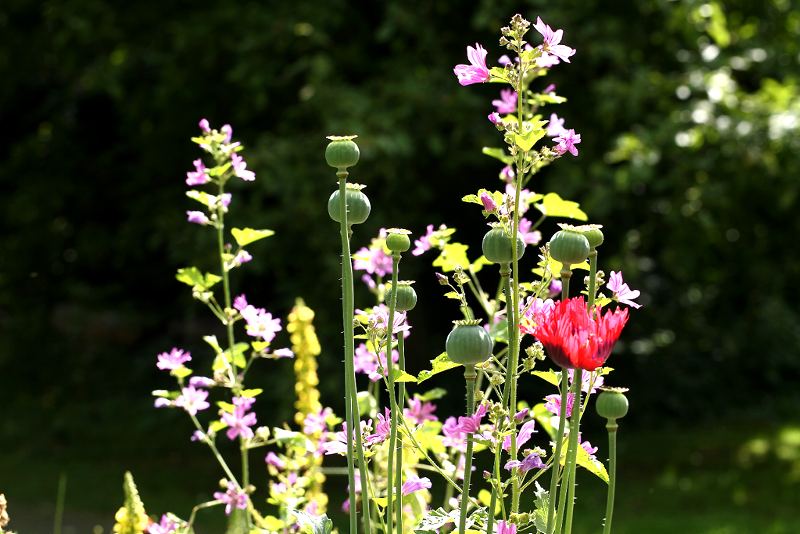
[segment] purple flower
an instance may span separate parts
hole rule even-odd
[[[560,136],[568,131],[563,126],[564,124],[564,119],[558,117],[556,113],[551,113],[547,129],[546,135],[553,137]]]
[[[491,195],[485,192],[481,194],[480,199],[485,211],[489,212],[493,212],[497,209],[497,205]]]
[[[506,66],[511,64],[511,60],[508,55],[503,54],[498,60],[498,64],[505,67]]]
[[[581,143],[581,135],[575,133],[574,129],[570,129],[554,138],[554,141],[559,143],[553,148],[560,156],[569,151],[573,156],[578,156],[578,149],[574,146]]]
[[[271,451],[266,455],[265,460],[266,464],[275,468],[279,470],[283,470],[286,466],[286,464],[278,455]]]
[[[582,382],[581,386],[584,393],[589,393],[593,394],[604,384],[604,378],[598,372],[593,379],[594,372],[582,370],[582,376],[581,378]],[[574,380],[574,369],[569,369],[568,371],[569,383],[572,384]]]
[[[327,419],[334,414],[333,413],[331,408],[325,408],[316,413],[310,413],[306,415],[303,424],[303,430],[304,434],[309,435],[319,434],[327,430]]]
[[[276,349],[271,355],[277,358],[294,358],[294,353],[291,349],[287,348]]]
[[[640,296],[640,290],[631,290],[627,284],[623,280],[621,271],[619,272],[611,271],[607,285],[607,288],[613,292],[613,296],[615,300],[621,303],[626,304],[637,309],[642,306],[632,300]]]
[[[439,419],[433,414],[438,408],[433,404],[429,402],[424,402],[418,397],[416,396],[408,400],[409,408],[404,409],[404,416],[418,425],[424,424],[427,421],[436,421]]]
[[[443,437],[442,442],[445,447],[451,447],[463,451],[466,445],[465,436],[456,418],[454,417],[450,417],[446,419],[442,429],[442,433]]]
[[[257,423],[256,413],[248,412],[255,401],[253,398],[233,397],[234,409],[232,413],[226,412],[221,412],[221,420],[229,426],[226,434],[229,439],[233,440],[240,436],[244,439],[250,439],[255,435],[251,427]]]
[[[414,241],[415,247],[412,252],[413,256],[418,256],[431,249],[432,247],[432,243],[431,239],[434,233],[434,225],[428,225],[426,229],[426,234],[422,236],[418,239]]]
[[[561,280],[552,279],[550,285],[549,284],[548,295],[551,299],[552,298],[558,295],[562,292],[562,288],[563,286]]]
[[[246,323],[246,331],[248,335],[262,339],[267,342],[271,342],[275,336],[281,329],[281,322],[279,318],[273,318],[272,314],[267,312],[262,308],[257,308],[248,304],[238,311]],[[240,306],[244,301],[239,301]]]
[[[415,476],[411,476],[403,483],[402,488],[402,495],[406,496],[417,491],[425,489],[430,489],[432,486],[430,479],[426,477],[420,478]]]
[[[199,211],[193,211],[189,210],[191,211],[186,211],[187,217],[187,221],[195,224],[206,225],[210,224],[210,220],[203,212]]]
[[[232,197],[231,193],[224,193],[219,197],[219,201],[221,205],[221,206],[227,210],[231,202],[232,198]]]
[[[190,352],[173,347],[169,353],[166,352],[158,354],[157,359],[158,357],[157,368],[163,370],[169,370],[171,371],[183,367],[183,364],[192,359]]]
[[[190,386],[182,388],[181,394],[175,401],[174,405],[182,408],[187,411],[190,415],[196,415],[198,411],[206,410],[210,405],[206,400],[208,396],[208,392],[207,391]]]
[[[519,223],[519,234],[525,244],[530,245],[535,245],[539,243],[541,239],[541,233],[537,230],[531,231],[532,223],[531,221],[525,218],[520,218]]]
[[[543,91],[543,93],[548,94],[554,92],[556,89],[556,84],[549,84]]]
[[[481,420],[487,412],[487,408],[484,404],[480,404],[474,415],[463,417],[464,416],[458,418],[458,424],[460,431],[466,434],[475,433],[480,429]]]
[[[518,412],[514,415],[514,419],[518,421],[522,421],[529,413],[529,408],[524,408]]]
[[[147,530],[147,534],[171,534],[175,533],[179,526],[176,522],[171,519],[167,514],[163,514],[161,518],[160,523],[153,523],[149,526]]]
[[[376,274],[382,277],[392,273],[392,259],[390,255],[385,252],[384,247],[382,243],[378,244],[372,243],[376,246],[363,247],[354,254],[353,267],[354,270],[365,271],[370,274]],[[383,228],[380,233],[385,237],[385,231]]]
[[[503,520],[498,522],[498,527],[497,534],[517,534],[517,525],[509,523]]]
[[[510,165],[506,165],[501,171],[500,176],[507,184],[511,184],[515,178],[515,174],[514,169]]]
[[[555,416],[560,416],[561,410],[561,398],[560,394],[553,394],[545,397],[546,402],[544,407]],[[569,391],[567,406],[566,417],[570,417],[572,412],[574,401],[574,394]]]
[[[243,158],[235,153],[231,153],[231,159],[232,165],[235,175],[245,181],[255,181],[255,174],[253,171],[247,170],[247,165]]]
[[[194,442],[197,441],[205,441],[207,437],[207,435],[203,432],[199,430],[195,430],[190,438],[190,440]]]
[[[581,442],[581,446],[586,452],[592,460],[596,459],[595,453],[598,451],[598,447],[593,447],[591,443],[587,440]],[[580,433],[578,440],[581,441]]]
[[[510,471],[517,467],[523,473],[535,468],[540,469],[545,467],[545,465],[542,461],[539,455],[535,453],[531,453],[521,461],[517,460],[510,460],[505,464],[504,468]]]
[[[248,305],[246,298],[247,297],[243,294],[234,298],[233,307],[240,312],[245,309]]]
[[[211,129],[210,128],[209,122],[206,118],[202,118],[199,122],[199,126],[201,130],[205,133],[210,133]]]
[[[535,420],[530,420],[522,425],[517,436],[516,444],[517,448],[521,448],[526,443],[530,440],[531,435],[535,432]],[[511,435],[505,437],[502,446],[503,450],[507,451],[510,449],[511,441]]]
[[[224,142],[229,144],[232,138],[232,127],[228,124],[224,124],[220,130],[224,135],[225,133],[225,137]]]
[[[196,171],[190,171],[186,173],[187,178],[185,183],[189,186],[202,185],[209,182],[211,180],[207,173],[207,169],[201,159],[198,158],[192,162]]]
[[[471,65],[459,64],[454,67],[454,72],[462,86],[486,82],[491,78],[489,71],[486,65],[486,58],[487,52],[480,44],[476,43],[475,48],[467,46],[467,56]]]
[[[551,27],[543,22],[540,17],[537,17],[537,21],[534,27],[543,37],[543,51],[549,55],[555,56],[562,61],[569,63],[569,57],[575,54],[575,50],[565,45],[560,44],[563,34],[563,30],[559,30],[553,31]]]
[[[227,480],[227,489],[225,493],[219,492],[215,492],[213,495],[215,499],[226,505],[225,510],[226,515],[230,515],[234,507],[242,510],[247,508],[248,498],[247,494],[236,486],[233,482]]]
[[[230,267],[238,267],[245,263],[252,261],[253,257],[247,250],[241,249],[233,258],[230,263]]]
[[[389,436],[391,429],[391,414],[389,409],[385,407],[385,414],[378,414],[377,417],[378,421],[375,427],[375,433],[368,435],[365,440],[366,445],[370,446],[375,444],[384,442]]]
[[[520,331],[525,334],[535,334],[536,328],[540,325],[544,323],[555,308],[555,302],[550,299],[542,300],[544,299],[530,297],[525,305],[520,323]]]
[[[543,52],[542,54],[536,61],[537,66],[541,68],[549,68],[554,66],[560,63],[560,60],[554,55]]]
[[[489,114],[487,118],[491,123],[496,125],[497,124],[502,122],[502,118],[500,116],[497,112],[494,112]]]
[[[517,100],[517,93],[511,89],[501,89],[500,99],[496,99],[492,101],[492,105],[496,107],[497,113],[502,114],[510,114],[516,112]]]
[[[192,376],[189,380],[189,385],[198,388],[208,388],[212,387],[216,385],[215,381],[209,378],[201,376]]]

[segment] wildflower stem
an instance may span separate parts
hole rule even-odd
[[[241,489],[243,489],[238,483],[235,477],[222,456],[219,452],[211,438],[212,437],[207,436],[203,441],[207,444],[223,470],[230,481],[237,485]],[[197,430],[206,435],[195,415],[189,414]]]
[[[555,513],[556,503],[555,495],[558,488],[558,482],[561,460],[566,422],[566,412],[568,404],[568,375],[566,370],[561,370],[561,384],[560,386],[561,398],[559,421],[556,437],[556,443],[553,461],[549,494],[549,503],[546,533],[549,534],[553,532],[553,521]],[[565,281],[561,291],[566,291],[568,281]]]
[[[616,439],[618,426],[615,419],[609,419],[606,426],[608,431],[610,456],[609,465],[609,480],[605,518],[603,534],[611,534],[611,528],[614,505],[615,494],[616,468],[617,461],[616,456]]]
[[[387,534],[393,534],[393,497],[394,487],[393,483],[394,471],[394,456],[397,438],[397,418],[398,412],[393,369],[392,349],[394,317],[396,307],[398,275],[400,257],[400,253],[392,253],[392,272],[391,283],[392,291],[388,292],[389,300],[389,309],[386,330],[386,342],[385,347],[387,375],[387,387],[391,411],[390,416],[390,422],[391,426],[388,449],[387,478]]]
[[[494,455],[493,480],[494,482],[491,489],[491,497],[488,512],[487,525],[486,534],[494,534],[494,528],[493,526],[498,494],[495,484],[501,484],[500,474],[501,441],[498,438],[498,442],[495,448]]]
[[[574,499],[576,471],[576,462],[581,411],[580,410],[581,403],[582,369],[574,369],[572,392],[574,396],[574,403],[570,421],[569,442],[564,478],[560,493],[560,507],[557,522],[559,527],[562,512],[566,511],[565,527],[563,532],[567,534],[571,533]],[[567,406],[562,406],[564,412]],[[567,374],[566,370],[562,373]]]
[[[421,446],[414,436],[404,417],[401,422],[411,442],[411,443],[429,463],[433,469],[437,471],[448,483],[448,488],[451,488],[460,492],[461,489],[458,485],[438,464],[427,452],[426,449]]]
[[[342,300],[346,402],[346,423],[348,432],[355,435],[355,448],[352,437],[347,436],[347,451],[350,513],[350,532],[357,532],[357,513],[355,483],[354,459],[357,454],[361,481],[363,498],[362,509],[365,532],[370,533],[370,501],[367,486],[368,482],[361,439],[360,417],[358,411],[354,366],[354,312],[353,279],[349,238],[349,227],[347,223],[346,188],[347,171],[339,170],[336,175],[339,179],[340,209],[341,218],[340,227],[342,254]]]
[[[396,487],[395,491],[398,499],[396,522],[397,532],[401,534],[403,533],[402,485],[403,465],[403,449],[402,438],[398,432],[397,439],[397,448],[396,471],[395,481]],[[398,336],[399,368],[401,372],[405,372],[404,336],[401,332]],[[401,381],[398,385],[398,395],[397,404],[398,408],[397,417],[404,417],[402,412],[405,402],[404,398],[405,394],[405,384]]]
[[[458,534],[464,534],[466,529],[467,504],[469,499],[470,482],[472,466],[473,446],[473,432],[467,433],[467,447],[465,455],[465,463],[463,483],[461,496],[459,525]],[[467,402],[466,403],[466,415],[470,415],[474,412],[475,382],[477,376],[474,365],[466,365],[464,374],[466,383]]]
[[[592,249],[588,255],[589,261],[589,277],[587,301],[587,309],[591,312],[592,307],[594,306],[596,290],[597,253],[597,249]]]
[[[520,156],[517,166],[518,171],[516,179],[515,206],[513,215],[512,240],[513,255],[512,270],[511,299],[507,299],[507,320],[511,323],[509,344],[510,346],[507,379],[510,383],[510,397],[508,406],[509,412],[512,416],[516,411],[517,403],[517,388],[519,357],[519,332],[518,321],[519,299],[519,258],[518,239],[520,198],[523,175],[523,164],[524,156]],[[518,513],[520,496],[519,487],[519,480],[514,469],[512,473],[512,494],[511,513]],[[509,453],[511,458],[516,460],[517,456],[516,431],[516,420],[511,416],[511,441]],[[522,99],[520,99],[520,125],[523,116],[522,111]],[[522,94],[521,87],[517,94]]]
[[[218,251],[220,261],[221,273],[223,285],[224,309],[223,308],[224,316],[223,323],[226,327],[229,351],[232,358],[234,342],[233,322],[228,315],[231,308],[231,295],[229,273],[225,263],[224,238],[224,207],[221,200],[224,194],[224,184],[221,180],[219,183],[219,195],[217,203],[217,219],[216,223]],[[228,362],[228,372],[231,383],[236,383],[236,375],[232,362]]]

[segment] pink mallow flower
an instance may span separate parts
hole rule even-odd
[[[517,527],[515,524],[509,523],[503,520],[498,522],[498,527],[497,534],[517,534]]]
[[[226,135],[225,136],[224,142],[226,143],[230,143],[232,138],[232,127],[228,124],[226,124],[221,127],[221,132]]]
[[[561,394],[552,394],[545,397],[545,408],[555,416],[560,416],[561,410]],[[566,417],[570,417],[572,412],[574,401],[574,393],[569,392],[567,406]]]
[[[569,129],[553,139],[558,144],[553,149],[557,154],[562,155],[567,152],[571,153],[574,156],[578,156],[579,152],[575,145],[581,143],[581,135],[575,133],[574,129]]]
[[[485,192],[481,194],[480,199],[485,211],[489,212],[493,212],[497,209],[497,205],[491,195]]]
[[[187,217],[187,221],[191,223],[202,225],[207,225],[211,222],[204,212],[198,211],[190,210],[186,211]]]
[[[243,158],[235,153],[231,153],[231,161],[234,172],[235,175],[245,181],[255,181],[255,174],[253,171],[247,170],[247,165]]]
[[[207,391],[190,386],[182,388],[181,394],[175,401],[174,405],[182,408],[191,415],[196,415],[198,411],[206,410],[210,405],[206,400],[208,396],[208,392]]]
[[[498,124],[502,122],[502,119],[499,113],[495,112],[491,112],[487,117],[489,121],[493,124]]]
[[[535,431],[535,420],[530,420],[522,425],[517,435],[516,446],[518,449],[528,442]],[[507,451],[510,449],[511,441],[511,436],[509,435],[504,438],[502,446],[503,450]]]
[[[247,493],[240,489],[231,481],[227,481],[227,489],[225,493],[219,492],[215,492],[213,495],[216,500],[226,505],[225,510],[226,515],[230,515],[234,507],[243,510],[247,508],[248,498]]]
[[[221,412],[221,418],[222,422],[226,423],[228,427],[226,434],[229,439],[233,440],[240,436],[243,439],[250,439],[255,435],[251,427],[257,423],[256,413],[248,412],[256,400],[252,398],[238,397],[233,397],[234,408],[233,412]]]
[[[542,49],[544,53],[543,56],[555,56],[560,60],[569,63],[569,57],[575,54],[575,50],[568,46],[560,44],[564,31],[560,29],[555,31],[548,25],[543,22],[538,16],[534,27],[543,37],[543,41]]]
[[[552,137],[560,136],[568,131],[564,127],[564,119],[558,117],[556,113],[551,113],[549,121],[546,128],[546,135]]]
[[[404,409],[404,416],[410,420],[415,424],[419,425],[423,424],[427,421],[436,421],[439,419],[433,414],[437,409],[436,405],[429,402],[424,402],[418,397],[416,396],[408,400],[409,408]]]
[[[538,298],[530,297],[526,303],[520,322],[520,331],[524,334],[534,335],[537,327],[545,322],[555,308],[555,302],[549,298],[545,300]]]
[[[354,254],[353,269],[359,271],[365,271],[370,274],[376,274],[382,277],[392,273],[392,257],[384,251],[383,247],[363,247]]]
[[[149,526],[147,530],[147,534],[172,534],[176,532],[179,527],[179,525],[167,515],[163,514],[159,523],[153,523]]]
[[[375,433],[368,435],[365,439],[365,444],[368,446],[384,442],[389,436],[391,429],[391,413],[389,409],[385,407],[385,414],[377,414],[377,422],[375,426]]]
[[[209,182],[211,180],[207,173],[207,169],[201,159],[198,158],[192,162],[196,171],[190,171],[186,173],[187,178],[185,183],[189,186],[202,185]]]
[[[238,310],[246,323],[246,331],[249,336],[262,338],[265,342],[271,342],[275,336],[281,329],[281,322],[279,318],[275,318],[263,308],[257,308],[247,303],[246,297],[243,294],[234,299],[234,308]]]
[[[414,242],[415,247],[412,251],[413,256],[418,256],[434,247],[433,239],[436,232],[433,225],[428,225],[426,229],[426,233],[416,240]],[[444,225],[438,229],[440,230],[444,229]]]
[[[157,365],[158,369],[171,371],[183,367],[183,364],[191,360],[191,354],[187,351],[186,351],[173,347],[169,353],[165,352],[157,355],[158,360]]]
[[[540,469],[545,467],[545,465],[542,461],[539,455],[535,453],[531,453],[521,461],[517,460],[510,460],[505,464],[504,468],[510,471],[517,468],[523,473],[535,468]]]
[[[592,460],[596,459],[595,453],[598,451],[598,447],[593,447],[591,443],[587,440],[588,441],[581,441],[581,436],[580,433],[578,439],[581,446],[586,452]]]
[[[525,244],[530,245],[535,245],[539,243],[542,237],[540,232],[536,230],[531,231],[532,222],[525,217],[519,219],[519,234]]]
[[[458,418],[458,422],[459,430],[465,434],[476,433],[480,428],[481,420],[487,414],[487,409],[485,405],[481,403],[473,415],[464,417],[463,416]]]
[[[582,370],[581,380],[582,380],[581,386],[584,393],[589,393],[593,394],[604,384],[604,377],[598,372],[594,372]],[[575,369],[568,369],[569,385],[573,385]]]
[[[471,65],[461,64],[454,66],[454,72],[462,86],[486,82],[491,78],[489,71],[486,65],[486,59],[487,51],[477,42],[474,48],[468,45],[467,50],[467,56]]]
[[[517,93],[511,89],[502,89],[500,95],[500,99],[496,99],[492,101],[492,105],[495,106],[497,113],[502,114],[510,114],[516,112],[517,100]]]
[[[402,495],[406,496],[412,493],[425,489],[430,489],[432,486],[430,479],[426,477],[420,478],[415,476],[411,476],[403,483],[402,488]]]
[[[623,280],[621,270],[620,272],[610,271],[609,280],[606,285],[608,289],[613,292],[613,298],[620,303],[626,304],[637,309],[641,307],[641,305],[633,301],[640,296],[640,290],[631,290],[627,284]]]

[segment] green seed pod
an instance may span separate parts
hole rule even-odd
[[[326,137],[331,141],[326,147],[325,156],[327,164],[340,170],[344,170],[357,164],[360,156],[360,152],[357,145],[353,140],[358,136],[330,136]]]
[[[627,414],[629,405],[628,401],[624,394],[627,389],[623,388],[606,388],[598,396],[596,402],[596,411],[602,417],[610,420],[614,420],[622,418]]]
[[[347,216],[347,225],[360,224],[366,221],[371,211],[371,205],[369,199],[361,190],[364,186],[357,184],[347,184],[346,194]],[[330,197],[328,201],[328,211],[330,218],[337,222],[341,222],[340,211],[340,193],[337,189]]]
[[[456,321],[455,326],[448,336],[446,342],[446,351],[450,359],[454,362],[464,365],[473,365],[481,363],[487,360],[492,355],[493,340],[483,327],[479,326],[479,321]]]
[[[411,281],[400,281],[397,286],[396,309],[403,312],[411,310],[416,306],[417,300],[417,294],[412,286],[413,282]],[[387,305],[391,300],[392,294],[394,293],[394,289],[391,287],[387,293]]]
[[[496,227],[490,230],[485,235],[482,241],[482,248],[484,256],[490,261],[494,263],[509,263],[513,261],[513,246],[511,236],[507,234],[503,228]],[[522,258],[525,248],[525,244],[521,237],[517,233],[517,249],[518,259]]]
[[[594,250],[604,242],[604,236],[601,230],[602,225],[588,224],[590,225],[583,225],[571,227],[567,225],[560,225],[564,229],[570,228],[586,237],[589,244],[590,250]]]
[[[394,228],[387,230],[386,245],[389,250],[394,253],[401,253],[407,251],[410,247],[411,243],[409,238],[410,232],[404,229]]]
[[[590,249],[588,239],[581,234],[570,228],[566,228],[555,233],[549,242],[550,246],[550,254],[552,258],[561,263],[567,265],[572,265],[581,263],[587,259]]]

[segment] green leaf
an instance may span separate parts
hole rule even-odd
[[[493,264],[484,256],[482,255],[474,262],[470,266],[472,273],[477,273],[481,271],[484,266]]]
[[[228,427],[228,425],[224,422],[220,420],[215,420],[210,423],[209,428],[209,432],[212,433],[217,433],[222,430]]]
[[[268,348],[270,346],[270,342],[264,341],[254,341],[250,343],[252,347],[255,352],[261,352]]]
[[[218,407],[224,411],[229,413],[233,413],[236,407],[232,404],[224,401],[217,401],[217,403]]]
[[[526,152],[531,150],[532,147],[545,135],[546,131],[541,129],[539,130],[532,130],[523,135],[521,134],[515,134],[514,137],[515,144],[522,150]]]
[[[505,69],[502,67],[493,67],[488,71],[491,77],[489,81],[491,83],[509,83],[509,82],[506,76]]]
[[[255,388],[253,389],[246,389],[241,392],[240,396],[243,397],[249,398],[253,398],[259,395],[263,392],[263,389],[259,388]]]
[[[416,396],[423,402],[425,402],[440,399],[447,395],[447,391],[443,388],[435,388],[428,391],[423,394],[417,394]]]
[[[460,365],[450,360],[446,353],[442,353],[431,361],[431,370],[424,370],[419,373],[417,377],[417,383],[421,383],[435,375],[442,372],[459,366]]]
[[[502,162],[507,165],[512,164],[513,160],[512,156],[508,155],[503,148],[487,147],[482,147],[482,153],[498,160]]]
[[[240,368],[246,367],[246,359],[244,354],[250,347],[250,343],[241,342],[234,344],[233,350],[227,349],[221,355],[229,362]]]
[[[178,269],[176,276],[177,280],[190,286],[205,289],[209,289],[223,279],[219,276],[211,273],[204,274],[194,266],[190,267]]]
[[[205,192],[196,190],[190,190],[185,193],[187,197],[196,201],[202,204],[210,209],[214,208],[218,197],[209,194]]]
[[[184,378],[192,374],[192,370],[182,365],[181,367],[174,369],[169,373],[176,378]]]
[[[533,371],[531,374],[538,377],[555,386],[559,388],[561,376],[555,371],[550,370],[548,371]]]
[[[392,375],[394,382],[417,382],[417,378],[414,376],[406,372],[399,369],[393,369]]]
[[[608,484],[609,480],[608,474],[603,463],[596,459],[592,459],[585,449],[579,445],[578,447],[577,464],[590,472]]]
[[[388,498],[384,497],[372,497],[371,499],[376,505],[382,509],[386,508],[388,504]]]
[[[259,230],[247,227],[242,229],[238,228],[232,228],[231,233],[237,243],[240,247],[244,247],[256,241],[272,236],[275,232],[271,230],[263,229]]]
[[[443,272],[449,272],[453,271],[458,267],[464,269],[468,269],[470,262],[466,254],[469,246],[456,242],[452,242],[444,245],[442,251],[432,265],[441,268]]]
[[[221,353],[222,349],[218,342],[217,337],[213,335],[205,336],[202,339],[208,343],[217,354]]]
[[[581,210],[578,203],[562,199],[557,193],[547,193],[544,197],[542,202],[535,205],[538,210],[548,217],[561,217],[584,221],[588,220],[587,214]]]
[[[303,534],[330,534],[333,529],[333,522],[324,513],[322,516],[316,517],[301,511],[295,510],[291,510],[292,515],[294,516],[300,529]]]
[[[451,291],[446,293],[443,295],[447,298],[456,300],[460,300],[460,294],[455,291]]]

